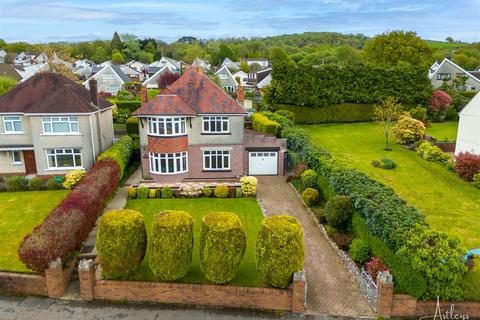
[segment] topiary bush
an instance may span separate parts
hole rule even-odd
[[[240,179],[242,195],[245,197],[255,197],[256,193],[258,179],[252,176],[245,176]]]
[[[34,177],[28,180],[28,186],[29,190],[34,191],[38,191],[42,189],[44,184],[44,180],[38,177]]]
[[[143,186],[137,188],[137,199],[147,199],[149,194],[149,189],[147,187]]]
[[[147,237],[144,223],[143,216],[140,212],[133,210],[126,209],[122,210],[115,210],[105,213],[100,220],[97,234],[96,247],[102,271],[102,275],[107,278],[118,278],[127,276],[136,270],[140,264],[144,256],[147,242]]]
[[[210,187],[211,186],[204,186],[202,189],[202,191],[203,197],[208,198],[212,195],[212,191]]]
[[[216,198],[227,198],[228,196],[228,187],[224,185],[217,185],[214,190],[214,194]]]
[[[480,155],[476,155],[469,152],[462,152],[455,156],[455,160],[454,169],[458,176],[462,179],[466,181],[472,181],[474,175],[480,173]]]
[[[137,197],[137,188],[135,187],[129,187],[128,192],[128,198],[131,199],[136,199]]]
[[[156,198],[157,194],[157,190],[155,189],[150,189],[148,193],[148,198],[152,198],[150,199]]]
[[[306,188],[301,195],[301,197],[304,203],[309,207],[316,204],[320,201],[320,194],[318,190],[311,188]]]
[[[286,288],[292,280],[293,274],[303,269],[304,263],[304,244],[302,228],[295,217],[278,215],[269,217],[263,221],[259,231],[256,246],[256,250],[257,268],[265,283],[274,287],[282,288]]]
[[[317,179],[317,174],[314,170],[310,169],[306,169],[301,175],[302,187],[306,189],[307,188],[314,188],[316,187]]]
[[[148,252],[150,268],[155,275],[162,280],[176,280],[185,276],[188,272],[191,266],[192,261],[193,237],[193,219],[189,214],[183,211],[172,211],[164,211],[154,215],[152,225],[152,232],[149,241]]]
[[[326,220],[329,225],[335,228],[340,229],[345,229],[348,225],[349,220],[353,214],[353,207],[351,198],[347,196],[333,196],[326,204],[324,210],[324,215]]]
[[[26,178],[22,176],[11,176],[4,178],[4,179],[6,186],[7,191],[13,191],[11,192],[19,191],[23,191],[27,190],[28,186],[28,182]]]
[[[398,123],[394,126],[392,130],[394,134],[394,138],[396,142],[403,145],[407,144],[411,144],[419,140],[424,136],[425,132],[425,127],[423,123],[419,120],[414,119],[407,113],[399,118]]]
[[[354,239],[350,245],[349,251],[351,255],[353,260],[360,264],[363,264],[369,260],[371,256],[371,250],[367,242],[366,242],[362,239]]]
[[[173,193],[172,188],[168,186],[165,186],[161,188],[161,197],[164,198],[173,198]]]
[[[200,255],[201,269],[207,279],[214,283],[220,284],[230,281],[236,277],[239,265],[243,257],[246,247],[246,236],[241,221],[235,214],[228,212],[213,212],[203,217],[200,238]]]
[[[132,135],[139,134],[139,122],[138,118],[135,117],[131,117],[127,119],[125,123],[125,130],[127,134],[128,135]]]
[[[84,178],[86,174],[86,170],[73,170],[64,175],[63,187],[66,189],[72,189]]]

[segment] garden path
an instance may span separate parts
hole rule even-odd
[[[277,176],[264,176],[258,178],[257,193],[268,215],[286,214],[296,217],[302,225],[306,249],[305,264],[307,283],[307,314],[325,314],[339,316],[362,317],[375,317],[374,313],[362,294],[351,273],[347,270],[320,231],[317,224],[303,205],[299,197],[289,184],[285,182],[285,177]]]

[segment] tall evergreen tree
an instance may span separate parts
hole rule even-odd
[[[122,42],[120,37],[118,33],[116,32],[115,31],[111,42],[111,50],[112,52],[116,50],[121,51],[122,49]]]

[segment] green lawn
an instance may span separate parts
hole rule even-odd
[[[36,191],[14,192],[0,192],[0,270],[29,273],[34,273],[25,267],[23,263],[18,258],[17,251],[21,241],[35,226],[41,223],[51,210],[59,204],[68,193],[68,190],[59,190],[55,191]]]
[[[256,240],[260,225],[263,219],[262,212],[256,200],[244,198],[236,199],[200,199],[160,199],[128,200],[126,208],[137,210],[141,212],[144,216],[148,235],[150,234],[152,218],[154,214],[166,209],[177,210],[182,210],[191,214],[194,220],[194,246],[192,266],[189,273],[183,278],[176,282],[191,283],[208,283],[208,281],[203,275],[200,269],[199,252],[199,240],[202,218],[210,212],[217,211],[228,211],[237,214],[241,220],[246,231],[247,241],[247,246],[246,251],[240,266],[237,278],[230,282],[231,285],[240,286],[262,287],[264,284],[256,268],[255,249]],[[129,278],[130,280],[149,281],[156,281],[155,277],[148,265],[148,253],[136,274]]]
[[[456,121],[449,121],[451,122],[435,123],[431,123],[429,128],[428,126],[427,130],[427,134],[436,137],[438,141],[456,141],[457,136],[458,122]]]
[[[330,151],[333,156],[345,160],[349,166],[357,168],[389,186],[393,187],[398,194],[420,210],[426,217],[427,222],[435,229],[450,233],[459,236],[467,249],[480,248],[480,190],[456,177],[457,176],[438,163],[428,162],[417,156],[415,152],[410,151],[399,145],[395,144],[391,140],[392,151],[384,151],[384,135],[380,125],[373,123],[356,123],[352,124],[332,124],[305,126],[310,132],[314,142]],[[371,161],[385,157],[392,159],[397,163],[398,167],[393,170],[387,170],[371,167]],[[442,125],[434,124],[434,129]],[[446,129],[449,125],[445,125],[441,131]]]

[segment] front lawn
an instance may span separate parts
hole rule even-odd
[[[34,227],[42,222],[52,209],[56,207],[63,199],[68,194],[68,190],[58,190],[54,191],[36,191],[14,192],[0,192],[0,271],[7,271],[29,273],[33,273],[19,260],[17,251],[22,240]]]
[[[458,126],[458,122],[456,121],[448,121],[450,122],[436,123],[432,123],[426,130],[429,135],[436,137],[438,141],[456,141],[457,135]]]
[[[147,237],[151,231],[152,216],[162,210],[182,210],[191,214],[194,220],[194,240],[193,259],[191,268],[188,274],[183,278],[176,282],[191,283],[209,283],[200,270],[199,249],[199,241],[202,218],[207,214],[214,211],[228,211],[237,214],[241,220],[246,232],[247,242],[247,247],[236,278],[229,283],[230,285],[241,286],[260,287],[264,286],[256,267],[255,251],[255,247],[257,236],[263,217],[262,212],[256,200],[251,198],[225,199],[204,198],[198,199],[174,199],[141,199],[129,200],[125,208],[137,210],[143,214],[147,230]],[[144,259],[139,269],[129,280],[146,281],[156,281],[155,277],[148,265],[148,253]]]
[[[314,143],[325,148],[331,152],[334,157],[344,159],[349,166],[357,168],[389,186],[393,187],[398,194],[420,210],[426,217],[427,222],[435,229],[448,232],[459,237],[467,249],[480,248],[480,190],[465,182],[441,165],[424,160],[415,153],[391,141],[392,151],[384,151],[384,135],[380,126],[374,123],[356,123],[354,124],[332,124],[305,126],[311,134]],[[382,158],[389,158],[395,161],[398,166],[394,171],[371,167],[371,161]],[[433,124],[433,128],[439,124]]]

